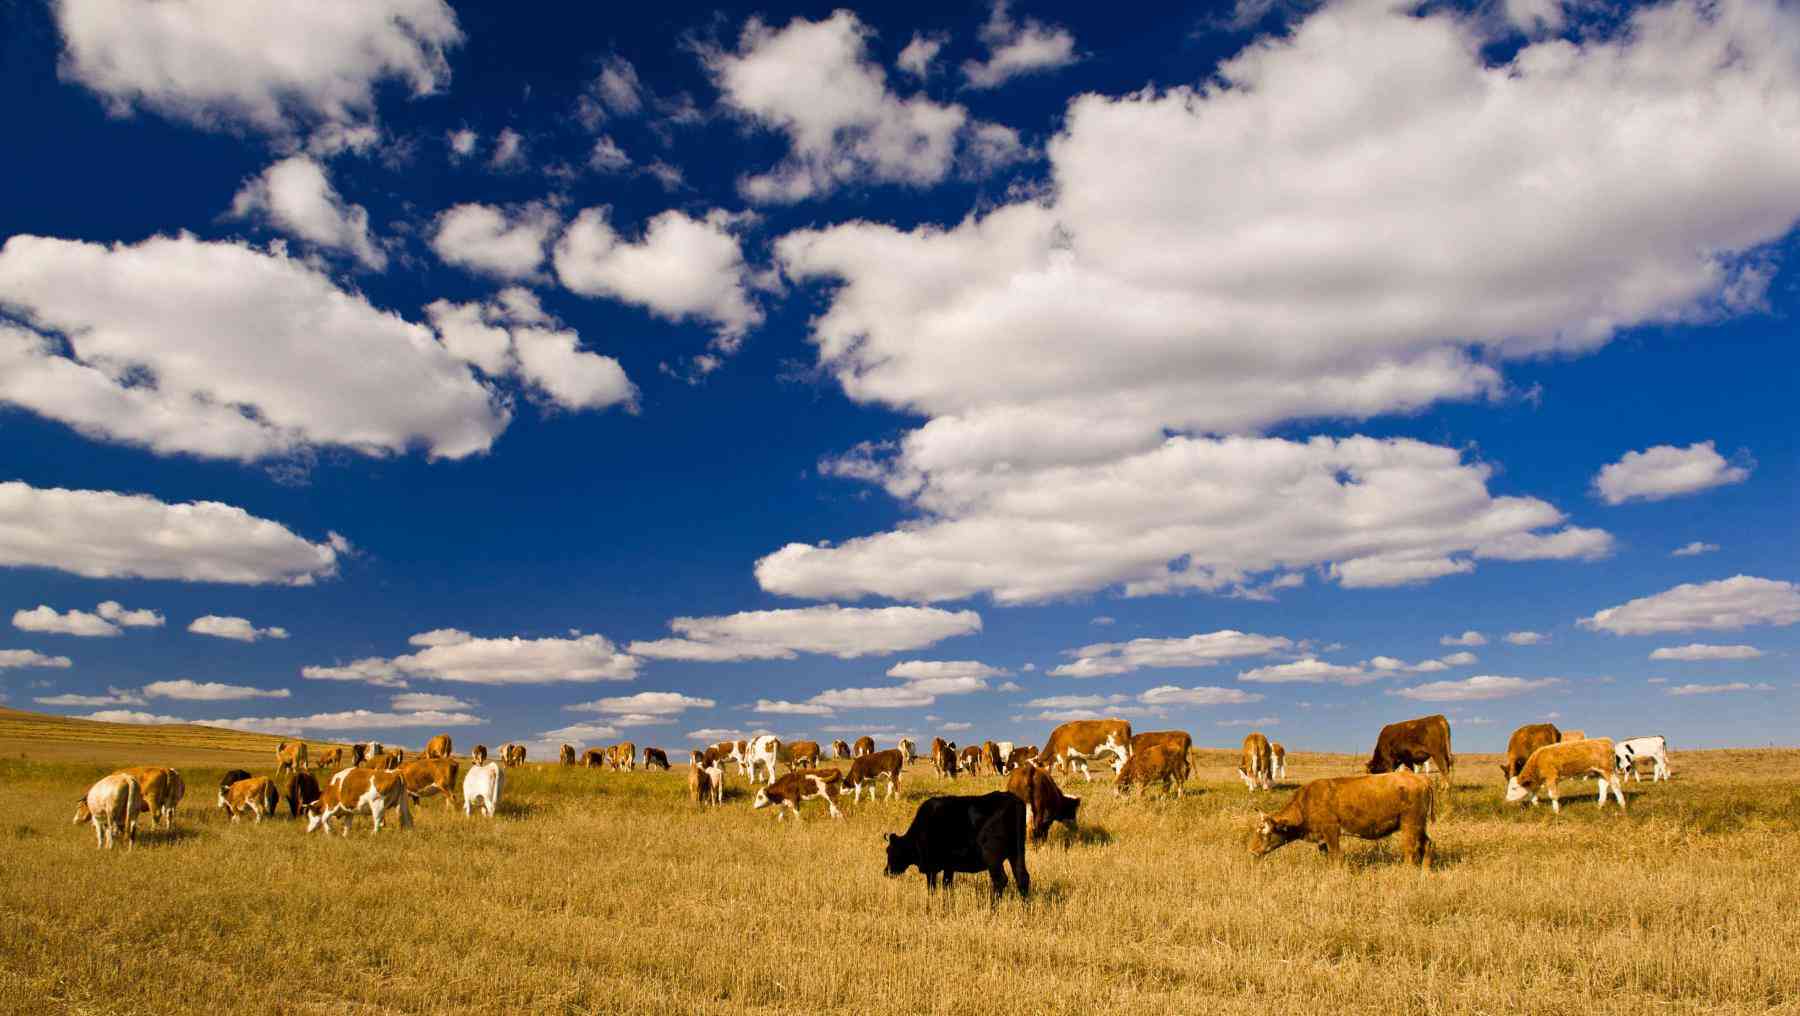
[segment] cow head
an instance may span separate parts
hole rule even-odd
[[[77,806],[73,823],[78,825],[92,821],[92,815],[89,809],[85,795],[77,799]]]
[[[768,792],[768,787],[765,786],[758,789],[752,803],[753,810],[767,807],[774,802]]]
[[[897,877],[904,874],[909,867],[917,863],[916,850],[911,840],[889,833],[885,835],[886,857],[884,872],[888,877]]]
[[[1249,852],[1253,858],[1259,858],[1297,838],[1299,834],[1299,828],[1266,813],[1261,815],[1258,824],[1252,831],[1248,845]]]
[[[1077,828],[1077,812],[1082,799],[1074,796],[1065,796],[1058,807],[1056,814],[1052,816],[1052,822],[1062,822],[1072,831]]]
[[[1515,802],[1523,801],[1530,793],[1529,788],[1522,784],[1518,776],[1510,776],[1508,782],[1505,798],[1507,802]]]

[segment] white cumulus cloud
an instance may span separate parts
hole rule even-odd
[[[1460,680],[1448,680],[1432,682],[1408,688],[1390,690],[1390,694],[1421,701],[1474,701],[1496,699],[1516,696],[1553,687],[1562,682],[1556,678],[1530,679],[1504,676],[1480,675]]]
[[[1518,646],[1530,646],[1539,645],[1549,641],[1550,635],[1533,631],[1514,631],[1506,634],[1504,638],[1508,643]]]
[[[1486,645],[1488,640],[1479,631],[1467,630],[1459,635],[1450,635],[1442,636],[1439,641],[1442,646],[1458,646],[1477,647]]]
[[[11,624],[22,630],[48,634],[61,634],[82,637],[109,637],[121,634],[121,629],[110,621],[96,614],[73,609],[60,613],[50,606],[41,604],[30,610],[21,609],[14,612]]]
[[[981,616],[973,610],[954,611],[917,607],[849,608],[832,604],[816,607],[742,612],[726,616],[673,618],[668,625],[677,637],[630,643],[629,652],[643,657],[714,662],[753,659],[791,659],[802,653],[829,655],[847,659],[923,648],[948,638],[981,631]]]
[[[513,377],[526,383],[553,406],[570,411],[599,410],[615,406],[634,407],[638,391],[617,359],[582,349],[580,336],[543,311],[534,294],[522,287],[507,287],[492,302],[459,304],[441,299],[426,306],[426,314],[449,352],[492,378]]]
[[[484,275],[507,280],[519,280],[533,275],[544,262],[547,245],[560,220],[556,210],[542,204],[505,207],[476,203],[462,203],[442,212],[435,221],[430,241],[432,249],[442,261]]]
[[[1719,545],[1700,541],[1693,541],[1670,552],[1671,556],[1683,557],[1688,556],[1696,556],[1717,551],[1720,549]]]
[[[1695,643],[1682,646],[1657,648],[1648,657],[1653,660],[1661,660],[1695,662],[1744,660],[1761,658],[1764,654],[1760,649],[1747,645],[1724,645]]]
[[[1207,706],[1229,704],[1246,704],[1262,700],[1264,696],[1257,693],[1249,693],[1239,689],[1204,686],[1184,687],[1165,685],[1152,688],[1141,694],[1140,701],[1149,705],[1174,705]]]
[[[64,656],[53,656],[27,649],[0,649],[0,670],[32,668],[67,669],[72,666],[71,658]]]
[[[1238,674],[1238,681],[1264,683],[1322,682],[1356,686],[1380,679],[1383,675],[1371,672],[1358,665],[1342,665],[1326,662],[1313,657],[1308,657],[1300,660],[1254,668]]]
[[[1293,644],[1288,638],[1251,634],[1228,629],[1182,638],[1139,638],[1127,642],[1097,643],[1064,652],[1075,660],[1050,669],[1049,675],[1086,678],[1129,673],[1139,669],[1211,666],[1225,660],[1264,655],[1292,648]]]
[[[192,633],[245,642],[254,642],[264,638],[287,639],[290,633],[284,628],[279,626],[257,627],[246,618],[231,616],[204,615],[191,622],[187,630]]]
[[[116,601],[108,600],[98,604],[94,613],[120,627],[162,627],[166,622],[162,614],[148,608],[128,609]]]
[[[367,209],[345,201],[331,183],[324,166],[308,156],[296,155],[280,160],[246,182],[233,198],[231,213],[238,218],[260,216],[276,229],[324,248],[348,253],[369,268],[380,272],[387,266],[387,255],[371,234]]]
[[[289,689],[267,689],[216,682],[197,682],[190,679],[179,679],[152,682],[142,687],[142,694],[149,697],[193,701],[222,701],[252,699],[285,699],[291,697]]]
[[[602,296],[637,305],[671,321],[698,319],[712,323],[721,347],[734,350],[747,330],[761,322],[764,313],[749,297],[748,274],[738,238],[732,231],[733,218],[718,210],[699,218],[672,209],[651,217],[638,238],[621,236],[609,222],[609,207],[588,208],[578,214],[555,246],[554,264],[559,279],[569,290],[588,296]]]
[[[633,680],[640,663],[601,635],[574,633],[565,638],[520,638],[441,637],[445,629],[413,637],[431,639],[420,651],[391,658],[369,657],[344,665],[304,667],[301,676],[313,680],[359,681],[379,686],[403,687],[407,678],[494,685]],[[468,635],[451,629],[455,635]]]
[[[1014,77],[1046,71],[1074,63],[1077,59],[1074,36],[1064,27],[1044,24],[1032,18],[1016,19],[1009,14],[1007,0],[994,0],[989,17],[980,30],[980,38],[990,51],[984,61],[967,60],[961,67],[967,86],[977,89],[993,88]]]
[[[1717,453],[1711,440],[1682,448],[1666,445],[1656,446],[1641,452],[1628,452],[1617,462],[1603,467],[1593,481],[1594,490],[1607,504],[1616,505],[1633,500],[1653,501],[1697,492],[1715,487],[1743,482],[1751,473],[1749,465],[1733,465]]]
[[[1794,583],[1740,575],[1727,579],[1703,583],[1685,583],[1658,594],[1639,598],[1580,619],[1581,626],[1620,635],[1636,635],[1698,630],[1736,630],[1753,625],[1788,626],[1800,621],[1800,590]]]
[[[1776,689],[1768,683],[1752,683],[1739,681],[1713,684],[1689,684],[1667,687],[1666,694],[1673,696],[1684,696],[1752,691],[1771,691]]]

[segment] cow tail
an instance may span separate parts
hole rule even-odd
[[[1438,815],[1438,793],[1436,781],[1426,780],[1426,806],[1428,821],[1436,822]]]
[[[135,777],[128,777],[126,781],[126,804],[124,822],[124,832],[128,848],[134,846],[135,840],[136,815],[140,802],[140,785]]]

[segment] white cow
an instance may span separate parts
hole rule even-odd
[[[474,807],[479,806],[490,819],[494,817],[502,792],[503,776],[499,766],[495,761],[471,766],[464,777],[462,789],[465,816],[472,816]]]
[[[116,837],[123,834],[128,848],[135,845],[135,815],[141,808],[141,784],[130,773],[120,772],[108,776],[95,783],[79,802],[74,822],[91,821],[95,830],[98,848],[111,849]]]
[[[357,769],[348,769],[336,774],[321,791],[321,797],[305,807],[308,817],[307,834],[322,826],[328,836],[332,831],[330,820],[337,815],[345,816],[343,835],[348,837],[351,818],[359,812],[371,815],[373,832],[381,831],[386,810],[398,809],[401,828],[410,828],[413,824],[403,778],[398,771]]]
[[[1666,738],[1660,734],[1632,738],[1617,742],[1615,746],[1615,768],[1622,774],[1628,774],[1636,781],[1642,781],[1637,768],[1646,760],[1653,762],[1653,782],[1670,780],[1670,772],[1668,763]]]
[[[763,767],[766,775],[765,784],[774,784],[776,777],[776,767],[780,746],[780,740],[773,735],[762,735],[749,740],[745,757],[741,764],[747,768],[749,782],[756,782],[758,765]]]

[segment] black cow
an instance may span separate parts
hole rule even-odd
[[[296,772],[286,785],[283,792],[283,796],[289,808],[291,817],[297,818],[302,807],[309,805],[320,798],[321,794],[319,783],[313,774],[304,772]]]
[[[915,865],[926,877],[929,891],[936,891],[938,874],[943,873],[945,889],[952,887],[954,873],[989,872],[995,902],[1008,883],[1003,865],[1009,863],[1021,897],[1029,897],[1030,879],[1025,862],[1026,840],[1025,805],[1015,795],[1002,791],[976,796],[936,796],[921,803],[907,832],[902,835],[887,834],[886,875],[896,878]]]

